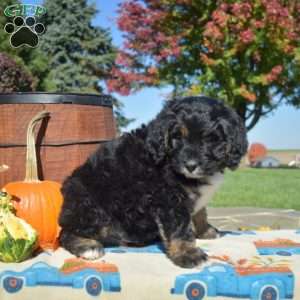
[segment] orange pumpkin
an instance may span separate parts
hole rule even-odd
[[[24,181],[8,183],[4,188],[13,196],[13,203],[16,209],[17,216],[23,219],[31,225],[38,232],[39,238],[39,246],[43,249],[49,248],[54,250],[58,245],[57,241],[60,229],[58,223],[58,218],[63,199],[60,190],[61,185],[59,183],[51,181],[40,181],[38,178],[34,131],[36,126],[39,121],[49,116],[49,112],[42,111],[35,116],[30,122],[28,126],[27,133],[26,174]]]

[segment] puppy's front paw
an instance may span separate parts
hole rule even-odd
[[[104,254],[104,253],[103,249],[95,247],[96,248],[91,248],[84,250],[80,251],[77,256],[81,257],[88,260],[95,260],[103,256]]]
[[[188,249],[183,253],[171,258],[174,263],[179,266],[185,268],[191,268],[195,267],[199,265],[207,260],[207,255],[204,251],[199,248],[192,248]]]
[[[104,249],[102,245],[99,241],[93,239],[85,238],[73,235],[72,236],[71,235],[72,239],[71,238],[62,240],[62,246],[78,257],[81,257],[85,259],[92,260],[98,259],[104,255]]]

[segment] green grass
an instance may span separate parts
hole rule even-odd
[[[268,152],[300,152],[300,149],[269,149]]]
[[[228,170],[225,174],[225,181],[221,189],[217,193],[210,205],[217,207],[219,206],[226,207],[239,207],[246,206],[250,207],[277,208],[293,209],[300,210],[300,169],[257,169],[245,168],[232,172]]]

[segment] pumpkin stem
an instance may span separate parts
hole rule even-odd
[[[9,168],[9,166],[5,165],[0,165],[0,172],[4,172],[8,170]]]
[[[33,117],[28,126],[27,131],[27,139],[26,160],[26,169],[25,182],[37,182],[39,181],[38,176],[37,159],[36,152],[35,137],[34,132],[35,128],[39,121],[49,116],[49,112],[45,111],[40,111],[37,115]]]

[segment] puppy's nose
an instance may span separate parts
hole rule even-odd
[[[197,163],[195,162],[187,162],[186,165],[186,169],[190,172],[192,173],[196,168],[197,167]]]

